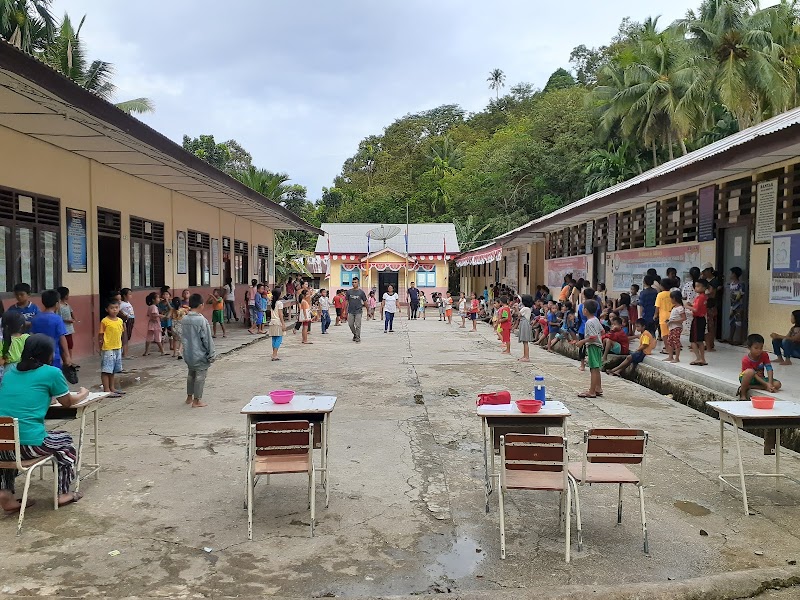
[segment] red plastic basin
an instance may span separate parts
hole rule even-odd
[[[270,397],[275,404],[286,404],[290,402],[295,394],[295,392],[291,390],[274,390],[269,393]]]
[[[541,401],[530,399],[516,401],[517,406],[520,411],[521,412],[530,414],[537,413],[541,410],[543,404]]]
[[[755,396],[751,398],[752,406],[757,409],[773,409],[775,400],[773,397],[761,396]]]

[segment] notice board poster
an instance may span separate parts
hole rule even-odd
[[[754,243],[770,243],[776,228],[776,218],[778,194],[778,179],[759,182],[757,188],[756,219],[754,235]]]
[[[87,273],[87,215],[86,211],[82,210],[66,208],[67,222],[67,252],[68,272],[73,273]]]
[[[611,260],[612,275],[610,289],[616,292],[627,292],[632,284],[642,285],[642,281],[648,269],[654,268],[662,278],[666,275],[666,269],[674,266],[682,280],[687,278],[691,267],[701,265],[700,258],[700,245],[695,244],[685,246],[615,252]]]
[[[588,279],[588,258],[585,254],[580,256],[559,258],[545,261],[545,265],[547,286],[549,287],[554,297],[557,297],[557,293],[562,287],[564,275],[571,273],[575,281],[581,278]]]
[[[772,243],[772,264],[770,294],[770,303],[777,304],[783,304],[800,305],[800,230],[795,232],[777,233],[773,234]]]
[[[177,274],[187,274],[187,240],[185,231],[177,231],[176,267]]]

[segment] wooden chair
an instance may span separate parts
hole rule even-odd
[[[25,480],[18,522],[17,535],[20,535],[25,513],[31,477],[35,469],[42,469],[46,466],[51,466],[54,474],[53,492],[54,496],[54,509],[58,510],[58,478],[57,465],[55,458],[51,455],[28,459],[21,459],[18,419],[9,417],[0,417],[0,452],[13,453],[14,461],[0,461],[0,469],[15,470],[19,474],[25,474]]]
[[[313,538],[315,525],[315,473],[313,461],[314,425],[306,421],[265,421],[250,425],[249,454],[247,497],[248,517],[248,539],[253,540],[253,497],[255,485],[261,475],[265,475],[268,483],[270,475],[297,473],[307,473],[309,502],[311,517],[311,534]]]
[[[561,528],[566,530],[565,561],[570,563],[572,491],[577,496],[577,488],[569,474],[568,465],[567,442],[562,436],[530,434],[507,434],[500,437],[500,484],[498,492],[500,519],[501,559],[505,559],[505,535],[504,494],[510,489],[540,490],[560,492],[560,515]],[[580,539],[581,524],[580,506],[576,501],[577,530]]]
[[[635,485],[638,491],[643,538],[644,552],[649,554],[649,548],[645,509],[643,482],[645,471],[645,457],[649,435],[647,431],[632,429],[608,429],[595,428],[584,431],[584,449],[582,462],[578,464],[572,463],[569,467],[570,475],[580,484],[617,484],[619,488],[617,523],[622,524],[622,497],[623,485],[628,484]],[[640,475],[635,474],[627,465],[640,464]]]

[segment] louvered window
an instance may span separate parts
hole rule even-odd
[[[41,197],[8,188],[0,188],[0,292],[11,292],[16,283],[28,283],[34,292],[39,292],[57,287],[61,283],[60,238],[61,209],[59,200]]]
[[[146,288],[163,286],[165,282],[165,265],[164,224],[136,217],[131,215],[130,222],[131,256],[131,280],[133,288]]]
[[[234,240],[234,273],[233,277],[236,283],[241,284],[248,284],[248,251],[249,247],[247,242],[239,240]]]
[[[210,286],[210,234],[189,230],[187,235],[189,287],[206,286]]]
[[[259,245],[257,248],[258,272],[261,283],[268,283],[270,278],[270,266],[269,262],[270,258],[270,249],[266,246]]]

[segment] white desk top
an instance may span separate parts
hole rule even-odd
[[[800,404],[789,401],[776,401],[773,409],[768,410],[764,409],[757,409],[753,407],[751,402],[745,401],[722,401],[718,402],[708,402],[707,405],[720,413],[724,413],[733,417],[739,418],[756,419],[760,418],[765,419],[796,418],[800,419]]]
[[[73,408],[84,408],[89,405],[99,401],[108,396],[111,392],[90,392],[86,398],[80,402],[72,406],[68,407],[63,407],[59,402],[55,401],[51,401],[51,407],[68,409]]]
[[[513,400],[510,404],[500,405],[485,405],[477,407],[477,415],[481,417],[518,417],[533,418],[566,417],[570,416],[570,411],[561,401],[547,401],[538,413],[524,413],[519,410],[515,402]]]
[[[275,404],[268,395],[260,396],[255,396],[241,411],[242,414],[282,414],[305,413],[329,413],[333,411],[337,399],[336,396],[320,395],[315,396],[309,395],[296,394],[290,403],[284,404]]]

